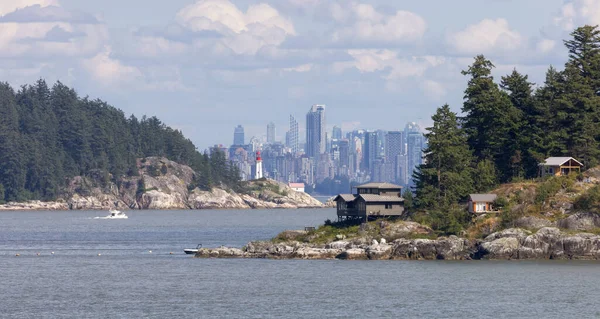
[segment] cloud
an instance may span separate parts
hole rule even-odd
[[[223,46],[221,50],[226,53],[227,49],[238,55],[254,55],[262,48],[268,46],[278,46],[288,37],[296,34],[293,23],[289,19],[284,17],[274,8],[267,4],[262,3],[248,6],[247,12],[243,12],[228,0],[201,0],[187,6],[178,12],[176,19],[180,24],[195,32],[212,31],[219,33],[223,38],[218,42]]]
[[[521,47],[523,43],[523,37],[516,31],[510,29],[508,22],[504,19],[499,19],[493,20],[489,19],[485,19],[474,25],[469,26],[464,30],[454,33],[449,34],[446,40],[451,49],[459,53],[472,55],[477,54],[483,54],[495,51],[514,51]]]
[[[6,0],[4,1],[0,1],[0,16],[13,12],[18,9],[22,9],[29,6],[38,5],[44,7],[53,5],[55,6],[59,4],[57,0]]]
[[[42,6],[39,4],[28,6],[6,14],[0,17],[0,22],[30,23],[31,22],[65,22],[79,24],[95,24],[99,23],[98,19],[93,16],[92,15],[80,12],[69,11],[61,7],[52,5],[50,6]]]
[[[353,2],[349,5],[342,5],[338,3],[333,3],[330,8],[332,18],[342,26],[334,30],[330,36],[332,43],[351,47],[362,46],[366,44],[379,45],[383,44],[395,46],[403,44],[412,43],[422,38],[427,28],[427,24],[422,17],[412,12],[399,10],[390,15],[377,11],[372,5]]]
[[[554,24],[563,30],[569,32],[580,26],[587,24],[592,25],[600,25],[600,1],[594,0],[570,0],[562,6],[558,15],[554,19]]]
[[[142,77],[142,74],[140,70],[134,67],[125,65],[119,61],[111,57],[111,48],[107,46],[104,51],[91,58],[83,60],[82,63],[83,67],[97,80],[101,83],[108,86],[117,86],[122,84],[131,82]]]

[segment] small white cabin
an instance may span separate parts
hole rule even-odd
[[[288,186],[293,190],[299,192],[305,192],[305,184],[303,183],[289,183]]]

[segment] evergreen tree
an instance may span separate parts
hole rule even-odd
[[[556,114],[554,120],[554,126],[562,154],[575,157],[583,161],[586,166],[591,167],[598,164],[600,157],[600,99],[598,95],[600,91],[600,32],[597,27],[585,26],[576,29],[571,35],[573,39],[564,42],[569,51],[569,60],[566,64],[562,79],[561,94],[556,101]]]
[[[473,189],[472,168],[473,157],[467,143],[467,138],[463,130],[459,125],[456,114],[451,111],[448,105],[444,105],[432,116],[433,126],[427,129],[428,133],[424,135],[428,141],[428,147],[425,151],[425,164],[420,165],[415,174],[417,203],[421,208],[448,207],[452,204],[466,198]]]
[[[487,60],[482,54],[475,58],[473,65],[461,73],[470,77],[464,98],[464,102],[462,110],[465,115],[462,119],[462,125],[467,134],[469,144],[473,150],[475,156],[480,160],[491,159],[499,170],[501,181],[506,181],[513,177],[513,160],[519,149],[518,145],[515,141],[516,136],[519,132],[521,118],[519,110],[512,105],[508,95],[500,89],[491,76],[491,71],[494,67],[491,61]]]

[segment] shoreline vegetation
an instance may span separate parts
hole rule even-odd
[[[381,219],[364,223],[332,222],[328,220],[321,226],[312,231],[296,230],[284,231],[269,241],[251,242],[241,248],[222,247],[201,249],[196,256],[203,258],[261,258],[284,259],[359,259],[382,260],[466,260],[489,259],[567,259],[600,260],[600,215],[597,210],[600,204],[600,167],[585,171],[582,176],[564,176],[502,185],[491,192],[498,195],[497,202],[500,208],[498,213],[474,215],[466,228],[455,234],[432,226],[432,218],[426,219],[423,212],[413,211],[399,218]]]
[[[290,231],[280,234],[271,241],[253,242],[242,248],[217,248],[200,250],[196,257],[315,258],[370,259],[600,259],[600,101],[600,28],[588,25],[575,29],[564,43],[569,53],[563,71],[549,66],[544,83],[537,86],[515,69],[496,83],[492,75],[495,65],[483,55],[476,56],[472,64],[462,73],[468,80],[460,115],[452,111],[448,104],[441,106],[432,117],[433,125],[427,129],[423,164],[417,167],[412,177],[415,185],[403,193],[405,213],[400,220],[382,220],[355,225],[328,223],[311,232]],[[539,164],[552,157],[574,158],[583,164],[584,172],[544,172],[556,176],[542,178]],[[498,195],[493,205],[497,213],[470,214],[465,204],[471,194],[490,194]]]

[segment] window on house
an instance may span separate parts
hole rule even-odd
[[[393,205],[391,204],[385,204],[385,208],[388,209],[392,209],[393,207]]]

